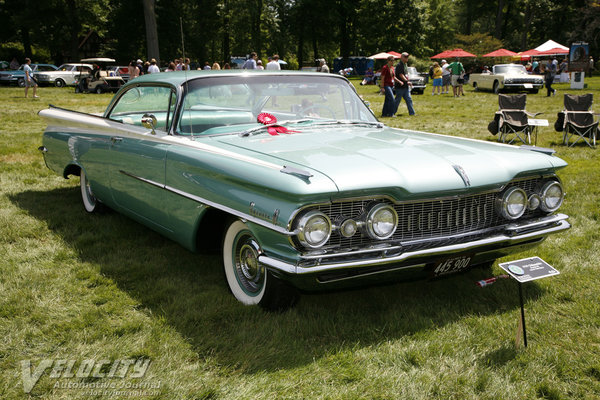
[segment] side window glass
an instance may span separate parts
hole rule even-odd
[[[120,97],[108,116],[110,119],[133,125],[142,126],[141,121],[144,114],[149,113],[154,115],[157,120],[157,129],[163,130],[167,131],[168,125],[172,120],[173,106],[171,105],[174,94],[170,88],[159,86],[138,86],[130,89]]]

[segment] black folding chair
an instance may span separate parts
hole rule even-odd
[[[495,117],[498,127],[498,141],[509,144],[517,140],[527,144],[531,144],[531,137],[534,127],[528,123],[528,118],[537,116],[542,113],[530,113],[525,110],[526,106],[526,94],[507,95],[499,94],[498,97],[499,109],[496,113]]]
[[[570,147],[574,146],[577,142],[582,141],[592,148],[596,148],[596,138],[598,134],[598,126],[599,122],[594,117],[596,114],[591,109],[593,101],[593,94],[589,93],[590,94],[580,95],[564,94],[564,109],[559,117],[559,122],[562,116],[564,120],[563,125],[563,143]],[[575,140],[569,141],[575,136]]]

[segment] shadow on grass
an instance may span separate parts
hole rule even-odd
[[[145,227],[113,211],[91,215],[84,212],[79,195],[79,187],[46,191],[27,191],[11,196],[11,201],[34,217],[42,221],[70,247],[76,251],[82,262],[88,263],[115,282],[120,290],[140,302],[152,317],[160,316],[193,346],[199,357],[213,359],[220,365],[247,373],[292,368],[310,363],[316,359],[366,346],[373,346],[447,325],[467,316],[500,313],[518,308],[518,297],[515,283],[504,279],[490,288],[480,289],[473,282],[490,276],[491,271],[476,269],[465,274],[437,281],[404,283],[331,293],[305,295],[295,309],[280,314],[266,313],[255,307],[245,307],[236,302],[227,290],[219,256],[194,254]],[[491,358],[501,365],[514,354],[504,348]],[[525,292],[527,299],[537,298],[542,290],[532,283]],[[93,279],[94,273],[82,274],[81,280]]]

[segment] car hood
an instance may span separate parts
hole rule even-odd
[[[456,137],[390,128],[336,127],[297,128],[300,132],[270,136],[265,130],[250,137],[222,136],[215,139],[223,145],[237,147],[239,151],[250,152],[253,156],[329,177],[340,191],[362,191],[379,188],[395,188],[402,191],[404,196],[427,192],[467,190],[483,187],[497,187],[514,178],[524,171],[547,172],[567,165],[564,161],[556,157],[512,146]]]

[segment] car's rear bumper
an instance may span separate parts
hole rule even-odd
[[[367,252],[351,252],[332,256],[327,254],[321,258],[315,256],[311,258],[312,263],[289,263],[262,254],[259,258],[259,262],[274,272],[283,276],[290,281],[299,281],[302,288],[308,288],[307,282],[322,284],[381,274],[388,272],[411,271],[423,271],[440,259],[466,254],[470,256],[472,265],[484,263],[506,255],[522,251],[537,245],[549,235],[568,229],[570,225],[567,221],[568,215],[556,214],[531,221],[507,225],[504,230],[487,237],[475,240],[414,250],[403,251],[402,246],[374,249]]]

